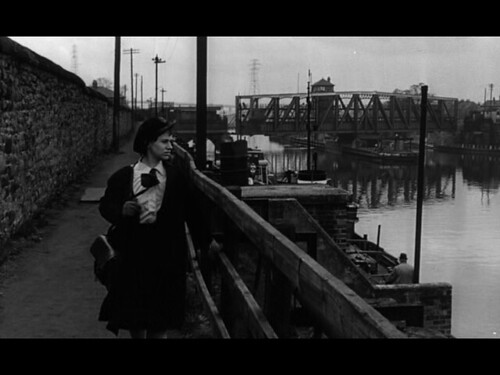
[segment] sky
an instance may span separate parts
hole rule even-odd
[[[490,84],[493,84],[493,96],[499,98],[500,91],[500,37],[348,37],[225,37],[208,37],[208,104],[234,105],[236,95],[245,95],[253,93],[252,81],[256,84],[257,93],[264,94],[307,92],[307,75],[310,70],[313,83],[322,78],[330,77],[336,91],[372,91],[391,92],[395,89],[407,89],[411,86],[422,82],[428,86],[429,93],[434,95],[483,102],[485,94],[490,97]],[[143,97],[145,101],[155,97],[155,65],[152,59],[157,56],[166,62],[158,65],[158,90],[164,89],[163,100],[178,103],[196,103],[196,37],[142,37],[121,37],[120,86],[127,84],[129,100],[131,78],[130,55],[122,52],[131,48],[140,51],[133,55],[133,69],[138,75],[138,95],[140,100],[140,80],[143,79]],[[77,64],[76,74],[89,86],[97,78],[106,78],[113,82],[115,37],[20,37],[10,36],[13,40],[54,62],[69,71],[74,72],[75,60]],[[161,90],[157,99],[161,101]]]

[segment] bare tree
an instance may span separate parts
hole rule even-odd
[[[98,78],[94,81],[96,81],[98,87],[103,87],[112,90],[113,88],[113,84],[111,80],[107,78],[101,77],[102,78]]]

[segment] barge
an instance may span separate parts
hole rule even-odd
[[[383,151],[379,151],[374,148],[355,148],[346,146],[342,146],[342,152],[348,154],[358,156],[364,158],[369,161],[381,163],[416,163],[418,159],[418,152],[412,151],[395,151],[391,152]]]

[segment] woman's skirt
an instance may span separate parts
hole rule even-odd
[[[113,267],[108,293],[103,302],[99,316],[99,320],[108,322],[107,328],[117,335],[119,329],[133,330],[142,329],[161,331],[167,329],[178,328],[182,325],[184,317],[186,262],[186,252],[181,243],[168,236],[157,224],[138,224],[131,231],[125,248],[118,250],[118,255]]]

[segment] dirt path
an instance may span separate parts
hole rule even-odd
[[[83,183],[74,185],[68,189],[62,202],[58,202],[42,214],[42,223],[26,238],[19,238],[13,241],[11,253],[0,267],[0,338],[114,338],[114,335],[105,329],[105,323],[97,321],[100,305],[106,293],[105,288],[93,279],[93,261],[89,251],[89,246],[97,234],[107,231],[108,223],[99,215],[97,204],[79,202],[87,187],[105,187],[107,179],[112,172],[136,159],[129,141],[122,146],[120,154],[111,154],[105,157]],[[170,331],[168,336],[177,338],[210,337],[205,317],[196,309],[190,312],[189,323],[185,331]],[[121,331],[119,337],[129,337],[126,333]],[[192,305],[198,307],[196,302],[191,301]]]

